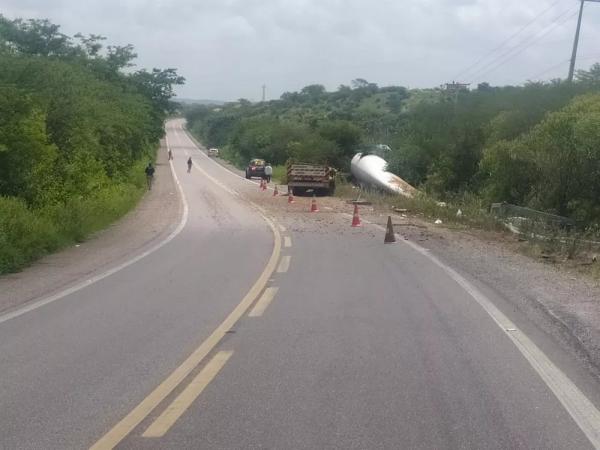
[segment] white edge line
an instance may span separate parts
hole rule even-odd
[[[273,267],[271,274],[264,276],[275,254],[280,251],[280,235],[277,229],[277,221],[262,213],[263,209],[253,202],[246,202],[258,210],[261,216],[271,230],[274,238],[273,247],[273,252],[263,272],[244,298],[206,340],[201,343],[199,347],[158,386],[130,412],[98,440],[91,448],[106,448],[106,442],[116,441],[111,448],[115,447],[124,439],[144,420],[148,417],[151,413],[166,397],[162,397],[155,405],[150,404],[149,409],[139,421],[135,417],[144,412],[144,403],[173,378],[178,371],[182,370],[186,373],[169,391],[168,396],[176,388],[181,385],[182,380],[195,368],[204,361],[210,351],[220,343],[226,330],[241,319],[256,299],[258,293],[246,302],[246,298],[250,296],[256,285],[260,283],[263,277],[269,279],[276,268]],[[197,354],[202,353],[202,348],[207,346],[211,347],[198,359],[194,365],[188,370],[184,368]],[[200,168],[197,169],[207,174],[209,179],[216,180]],[[211,346],[210,342],[214,335],[215,343]],[[127,428],[125,434],[118,428]],[[136,424],[127,423],[128,419]],[[142,413],[137,412],[141,407]],[[267,284],[265,280],[263,286]],[[218,334],[223,334],[219,338]]]
[[[580,429],[596,449],[600,449],[600,412],[596,407],[576,385],[569,379],[567,375],[550,360],[541,349],[504,314],[494,304],[489,298],[457,272],[435,256],[427,249],[413,242],[402,239],[401,241],[428,259],[444,271],[478,303],[511,341],[546,385],[553,393]],[[365,220],[363,221],[385,232],[383,226]]]
[[[187,223],[189,211],[189,207],[182,188],[174,169],[173,162],[169,161],[170,166],[183,206],[183,213],[180,222],[175,230],[172,231],[165,239],[144,252],[125,262],[102,273],[88,279],[58,293],[34,302],[8,313],[0,315],[0,324],[25,314],[74,293],[99,281],[137,262],[156,251],[171,241],[180,233]],[[168,150],[170,148],[167,133],[165,139]]]
[[[400,240],[404,243],[431,260],[435,264],[442,269],[478,303],[510,339],[540,377],[557,398],[595,448],[600,449],[600,413],[593,404],[565,374],[522,332],[482,293],[458,273],[430,253],[428,249],[406,240]],[[215,164],[230,173],[246,181],[250,181],[214,161],[211,161]],[[363,219],[365,223],[375,226],[382,231],[386,228]],[[190,140],[194,142],[187,130],[183,130]],[[200,150],[201,154],[209,159],[205,154]],[[351,217],[351,214],[343,214]],[[512,331],[507,331],[509,327]]]
[[[230,174],[235,176],[246,182],[250,183],[258,187],[259,184],[240,175],[236,173],[224,166],[215,161],[209,157],[204,153],[200,147],[201,144],[182,126],[180,129],[188,139],[194,143],[199,152],[204,158],[208,160],[215,165],[219,167]],[[273,191],[275,189],[267,186],[267,190]],[[282,184],[278,186],[283,186]]]

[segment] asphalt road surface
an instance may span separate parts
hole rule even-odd
[[[250,202],[244,194],[257,187],[206,158],[185,133],[180,120],[167,123],[168,143],[174,154],[173,167],[187,205],[178,230],[160,248],[105,278],[37,308],[0,317],[0,449],[136,448],[169,449],[588,449],[600,446],[599,384],[542,332],[508,309],[501,296],[453,271],[412,243],[382,244],[381,236],[373,237],[368,224],[358,233],[337,233],[324,221],[313,232],[294,232],[294,216],[274,215]],[[190,155],[194,164],[189,174],[185,163]]]

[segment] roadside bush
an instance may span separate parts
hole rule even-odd
[[[0,273],[17,270],[42,255],[65,245],[81,240],[120,217],[138,201],[144,191],[145,184],[143,168],[153,154],[164,132],[163,123],[173,106],[169,100],[174,95],[172,86],[185,82],[173,69],[131,70],[132,62],[136,57],[132,46],[102,48],[103,37],[78,35],[73,38],[61,34],[58,27],[45,20],[10,20],[0,14],[0,199]],[[46,44],[49,39],[54,43],[51,50]]]
[[[276,166],[273,166],[273,172],[272,179],[279,184],[287,184],[287,167],[284,165],[280,165]]]
[[[109,185],[86,197],[71,197],[64,203],[57,203],[37,209],[30,209],[23,200],[13,197],[0,197],[0,274],[17,271],[41,256],[76,242],[81,242],[91,234],[104,228],[128,212],[137,202],[145,191],[145,185],[133,182]]]
[[[58,248],[65,243],[55,225],[49,218],[36,214],[29,209],[24,201],[16,198],[0,197],[0,273],[12,272],[22,267],[34,259]]]

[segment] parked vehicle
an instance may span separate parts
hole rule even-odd
[[[209,150],[208,148],[207,155],[210,157],[218,157],[219,155],[219,150],[216,148],[210,148]]]
[[[332,195],[335,190],[335,169],[328,166],[303,163],[290,163],[287,167],[287,177],[288,189],[290,189],[296,194],[303,194],[310,190],[319,195]]]
[[[264,170],[266,165],[264,160],[260,159],[252,159],[248,165],[245,170],[245,178],[250,179],[256,177],[265,178],[265,174]]]

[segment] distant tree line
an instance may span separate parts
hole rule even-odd
[[[550,82],[529,82],[522,86],[494,87],[485,82],[470,90],[447,91],[443,88],[412,90],[397,86],[381,87],[362,79],[354,80],[350,86],[342,85],[334,92],[327,92],[322,85],[309,85],[297,92],[286,92],[277,100],[255,104],[242,100],[219,107],[198,106],[189,108],[186,113],[189,128],[209,145],[224,147],[226,156],[241,163],[252,157],[266,158],[276,164],[283,164],[288,158],[328,162],[343,170],[348,170],[351,156],[369,144],[388,144],[392,149],[386,157],[392,171],[439,199],[446,200],[469,194],[475,195],[487,202],[507,201],[575,218],[582,224],[599,223],[600,213],[600,63],[587,70],[580,70],[572,84],[557,79]]]
[[[132,206],[140,195],[143,184],[141,165],[154,158],[159,138],[163,135],[163,122],[171,108],[172,87],[185,81],[173,69],[131,70],[136,53],[131,45],[103,47],[104,36],[78,34],[72,38],[61,33],[59,26],[44,20],[10,20],[0,15],[0,273],[17,269],[40,255],[85,236],[113,220]]]

